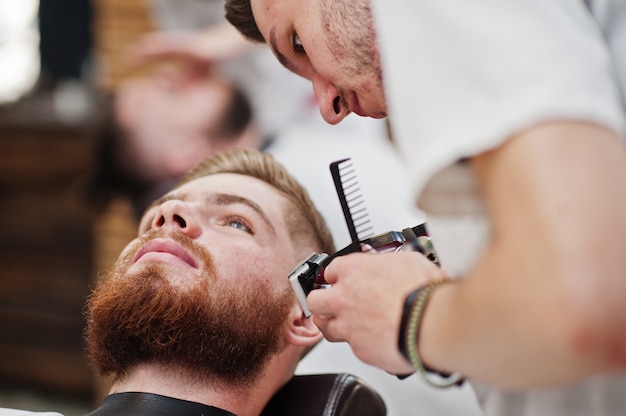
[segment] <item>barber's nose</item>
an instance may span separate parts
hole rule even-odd
[[[169,229],[169,230],[181,232],[191,238],[197,238],[201,233],[201,228],[188,206],[184,202],[177,200],[173,200],[165,202],[158,207],[151,225],[153,230]]]
[[[318,74],[315,74],[312,78],[314,92],[320,107],[320,112],[325,121],[330,124],[337,124],[343,120],[346,116],[350,114],[350,110],[346,105],[340,94],[340,90],[332,83]]]

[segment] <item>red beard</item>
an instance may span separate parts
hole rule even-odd
[[[251,282],[264,280],[249,278],[222,280],[216,278],[209,253],[183,236],[169,236],[205,261],[204,278],[188,287],[182,288],[171,285],[160,267],[152,265],[133,275],[124,275],[123,271],[134,256],[134,251],[118,260],[116,270],[103,278],[88,300],[86,311],[87,324],[86,339],[90,359],[102,376],[112,375],[116,379],[127,374],[138,364],[153,363],[185,369],[192,376],[204,381],[217,380],[231,384],[244,385],[254,382],[269,358],[283,347],[282,336],[288,324],[288,317],[294,298],[288,288],[278,295],[268,286],[252,286]],[[154,238],[151,234],[146,240]]]

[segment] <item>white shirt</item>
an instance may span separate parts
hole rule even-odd
[[[598,0],[589,2],[592,16],[583,0],[422,0],[373,0],[373,6],[387,98],[396,142],[407,161],[411,188],[415,199],[426,213],[430,232],[444,268],[452,275],[463,275],[481,253],[489,235],[488,223],[467,167],[455,162],[498,146],[515,133],[547,120],[560,119],[586,120],[607,127],[624,136],[625,126],[622,91],[626,90],[626,0]],[[513,416],[521,415],[548,416],[569,415],[622,415],[626,410],[626,377],[600,377],[574,386],[530,393],[507,394],[477,386],[486,414]]]
[[[24,410],[9,408],[0,408],[0,416],[64,416],[60,413],[54,412],[33,412]]]

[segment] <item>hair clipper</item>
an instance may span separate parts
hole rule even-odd
[[[293,269],[289,276],[289,280],[299,303],[306,317],[310,317],[311,313],[307,307],[306,298],[311,291],[315,289],[326,288],[330,286],[324,279],[324,271],[328,264],[336,257],[356,251],[361,251],[360,247],[365,247],[380,253],[406,251],[419,251],[432,261],[439,265],[439,260],[431,240],[427,233],[425,224],[421,224],[414,227],[405,229],[401,232],[395,231],[386,232],[366,239],[360,240],[359,250],[356,249],[353,243],[331,255],[324,253],[314,253]]]

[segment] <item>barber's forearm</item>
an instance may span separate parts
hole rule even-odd
[[[209,58],[216,59],[228,59],[235,58],[253,50],[257,46],[253,42],[246,38],[232,25],[229,22],[225,21],[205,29],[200,32],[199,41],[199,46],[210,54]]]
[[[499,150],[482,156],[474,165],[489,207],[493,227],[491,243],[484,255],[459,284],[442,286],[435,291],[425,313],[420,334],[420,351],[428,365],[441,370],[463,372],[469,377],[502,387],[516,389],[576,380],[601,371],[619,368],[625,357],[626,307],[626,264],[624,250],[626,246],[625,146],[610,131],[592,125],[562,122],[539,126],[511,140]]]
[[[426,309],[419,336],[419,349],[425,363],[436,369],[448,372],[460,372],[468,377],[507,389],[520,389],[576,380],[591,373],[608,369],[609,364],[601,350],[592,353],[576,342],[585,342],[577,335],[585,331],[584,325],[568,318],[568,307],[560,304],[553,295],[541,291],[555,292],[547,287],[540,288],[524,284],[517,286],[504,277],[490,276],[470,276],[458,283],[441,286],[433,294]]]

